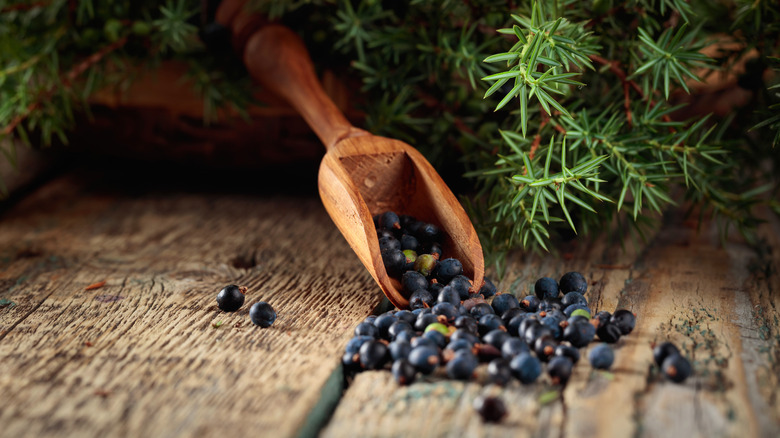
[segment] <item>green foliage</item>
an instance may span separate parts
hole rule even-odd
[[[515,15],[511,17],[522,26],[515,25],[511,28],[498,29],[499,33],[515,36],[519,40],[509,51],[487,57],[484,62],[493,62],[506,61],[509,70],[484,77],[485,81],[495,81],[485,93],[484,97],[488,97],[503,87],[509,80],[513,80],[513,87],[498,104],[496,110],[503,108],[513,97],[519,97],[522,135],[526,135],[529,117],[528,106],[530,99],[535,98],[547,114],[551,115],[551,108],[571,119],[571,115],[551,94],[564,95],[570,94],[570,86],[583,86],[583,83],[570,79],[580,74],[569,71],[573,68],[580,70],[584,67],[594,69],[588,55],[596,54],[596,47],[582,23],[575,25],[562,18],[547,18],[541,5],[534,3],[530,19]],[[538,65],[544,65],[547,70],[539,71]]]
[[[197,34],[198,28],[194,23],[202,2],[191,0],[169,0],[165,3],[124,1],[108,2],[54,0],[46,2],[22,2],[0,1],[0,137],[12,136],[29,145],[45,146],[55,141],[66,143],[68,130],[72,127],[75,112],[86,110],[86,99],[97,90],[106,87],[124,87],[142,65],[154,67],[163,59],[179,59],[192,64],[191,79],[203,96],[207,116],[212,120],[217,107],[231,106],[240,111],[250,103],[247,91],[251,86],[243,68],[234,63],[225,68],[226,63],[206,51]],[[16,141],[1,141],[0,152],[12,165],[16,165]],[[0,174],[0,196],[7,192]]]
[[[539,0],[531,2],[496,0],[449,1],[305,0],[252,0],[250,7],[286,23],[303,36],[318,66],[348,73],[361,84],[359,105],[365,114],[365,127],[375,133],[401,139],[418,147],[450,183],[464,192],[464,203],[476,224],[489,259],[499,267],[503,254],[512,248],[553,249],[551,243],[572,234],[592,236],[618,226],[646,233],[669,205],[688,205],[703,217],[715,217],[724,235],[736,228],[748,237],[757,224],[755,208],[767,204],[779,211],[777,178],[780,123],[778,48],[780,44],[780,6],[777,2],[746,0]],[[183,59],[191,65],[189,77],[204,97],[207,121],[214,119],[217,107],[232,106],[239,112],[249,104],[251,82],[238,63],[207,52],[197,38],[201,1],[175,0],[147,6],[146,2],[78,2],[74,11],[65,0],[56,0],[37,7],[0,1],[0,121],[15,137],[37,144],[64,137],[74,113],[94,90],[121,79],[129,64],[155,64],[165,58]],[[750,92],[749,100],[730,113],[691,113],[684,102],[697,100],[704,89],[700,83],[716,81],[728,72],[737,72],[737,86]],[[8,160],[14,161],[13,142],[4,142],[0,148]],[[721,48],[704,56],[703,49],[722,43]]]

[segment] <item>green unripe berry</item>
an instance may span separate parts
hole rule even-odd
[[[428,254],[423,254],[418,256],[415,262],[414,269],[419,272],[424,276],[428,277],[436,265],[437,259],[434,255]]]
[[[433,331],[437,331],[446,336],[449,336],[450,334],[449,328],[444,324],[440,323],[431,323],[425,328],[424,332]]]
[[[586,318],[590,319],[591,317],[590,313],[587,310],[583,309],[576,309],[571,313],[571,317],[572,316],[580,315]]]

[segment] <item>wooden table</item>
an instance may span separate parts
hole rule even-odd
[[[556,256],[513,255],[499,289],[525,296],[537,277],[579,270],[590,280],[589,298],[597,309],[629,308],[638,315],[636,331],[616,344],[616,362],[610,373],[593,371],[585,360],[579,363],[569,384],[561,391],[544,378],[532,385],[512,384],[504,389],[431,377],[407,387],[396,386],[388,371],[360,373],[346,385],[339,359],[355,325],[381,305],[381,293],[330,221],[310,185],[302,192],[259,191],[243,188],[294,186],[294,175],[235,175],[225,171],[182,176],[159,168],[125,171],[105,166],[76,168],[32,190],[0,214],[0,437],[117,436],[146,437],[191,436],[394,436],[711,437],[715,436],[774,437],[780,435],[779,385],[780,223],[773,218],[759,229],[764,240],[757,250],[732,237],[721,247],[713,224],[705,224],[700,231],[674,211],[665,217],[660,230],[644,244],[622,247],[606,238],[593,244],[572,244]],[[680,385],[664,381],[652,365],[650,344],[661,340],[674,340],[694,362],[697,376]],[[510,415],[499,425],[484,425],[471,407],[475,396],[499,393],[509,405]],[[230,282],[248,286],[247,304],[236,314],[221,313],[214,302],[217,291]],[[248,305],[262,299],[274,304],[279,318],[270,329],[255,328],[248,319]]]

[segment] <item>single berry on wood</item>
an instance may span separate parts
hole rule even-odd
[[[614,352],[610,346],[604,343],[597,345],[590,350],[588,357],[592,367],[596,369],[609,369],[612,365],[614,361]]]
[[[473,405],[474,409],[480,414],[484,422],[495,423],[501,422],[508,412],[503,400],[497,397],[489,396],[480,396],[475,399]]]
[[[680,354],[672,354],[665,358],[661,367],[664,374],[668,379],[676,383],[681,383],[693,374],[693,370],[689,361]]]
[[[254,324],[266,329],[271,326],[277,318],[277,314],[271,305],[266,302],[261,301],[252,305],[249,312],[250,319]]]
[[[245,294],[247,290],[247,287],[239,286],[233,284],[225,287],[218,293],[216,300],[220,309],[226,312],[233,312],[239,309],[243,304],[245,300]]]
[[[653,352],[654,362],[660,367],[665,359],[669,356],[675,354],[680,354],[679,350],[673,343],[669,342],[664,342],[660,344],[653,347]]]

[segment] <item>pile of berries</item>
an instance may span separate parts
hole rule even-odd
[[[216,300],[220,309],[226,312],[234,312],[240,309],[244,303],[247,287],[231,284],[223,288],[218,294]],[[254,324],[264,328],[270,327],[275,321],[277,316],[275,311],[269,303],[261,301],[252,305],[249,312],[250,319]]]
[[[636,318],[632,312],[622,309],[611,314],[605,310],[594,314],[585,297],[588,285],[583,275],[577,272],[566,273],[558,280],[545,276],[536,281],[532,294],[519,299],[511,293],[496,293],[496,288],[488,278],[477,290],[463,273],[461,263],[455,259],[442,259],[442,233],[435,225],[423,223],[411,217],[388,212],[374,217],[386,271],[400,280],[409,298],[409,308],[369,316],[355,328],[354,336],[348,343],[341,360],[346,370],[354,372],[389,368],[398,384],[409,385],[418,375],[443,374],[452,379],[473,380],[479,364],[486,364],[488,382],[504,386],[514,378],[525,384],[534,383],[545,370],[554,384],[565,385],[580,357],[580,349],[597,339],[603,343],[591,349],[588,358],[594,369],[609,369],[614,361],[614,352],[610,346],[635,328]],[[481,404],[479,410],[496,403],[492,401]]]
[[[442,244],[445,236],[436,225],[419,221],[412,216],[404,215],[400,216],[393,212],[386,212],[374,217],[381,254],[388,275],[399,280],[410,302],[409,306],[411,310],[430,307],[434,305],[440,292],[444,291],[448,301],[455,303],[471,298],[478,293],[486,298],[495,294],[496,288],[489,279],[485,279],[485,283],[478,292],[472,291],[472,283],[463,273],[463,264],[455,258],[442,258]]]
[[[452,379],[471,380],[480,363],[487,363],[488,381],[504,386],[514,378],[526,384],[535,382],[545,369],[554,384],[566,384],[580,356],[579,350],[597,339],[604,343],[591,349],[589,359],[593,368],[610,369],[615,355],[609,345],[633,330],[636,320],[634,315],[626,310],[619,310],[612,314],[603,310],[591,318],[591,311],[583,294],[588,286],[582,274],[570,271],[558,281],[547,277],[537,280],[534,293],[519,300],[510,293],[498,293],[488,302],[481,293],[476,293],[463,300],[449,292],[450,285],[446,284],[438,292],[435,300],[411,310],[394,310],[378,315],[369,316],[355,328],[354,336],[348,343],[341,361],[347,370],[354,371],[390,368],[398,384],[411,384],[418,374],[430,375],[438,369]]]

